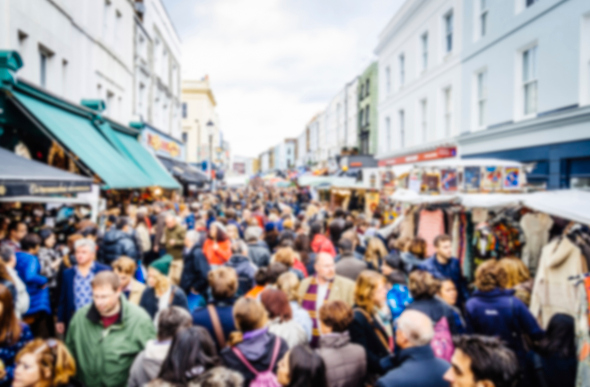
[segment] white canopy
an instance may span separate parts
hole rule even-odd
[[[391,195],[390,199],[394,201],[405,202],[405,203],[414,204],[439,203],[449,203],[458,201],[459,197],[458,195],[421,195],[417,192],[405,189],[398,189]]]
[[[467,208],[486,208],[509,207],[514,207],[519,206],[525,197],[531,195],[516,193],[513,194],[509,193],[505,194],[501,193],[492,194],[484,193],[474,193],[470,194],[459,194],[461,205]]]
[[[572,190],[560,190],[554,191],[540,192],[528,195],[523,200],[523,205],[532,209],[558,217],[590,225],[590,191]]]

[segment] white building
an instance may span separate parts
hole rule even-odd
[[[83,1],[49,0],[20,0],[16,1],[0,0],[2,12],[0,27],[0,50],[17,50],[24,61],[24,66],[18,73],[19,78],[77,104],[83,99],[103,99],[106,103],[105,115],[124,124],[128,124],[133,119],[133,110],[134,92],[133,88],[134,68],[133,56],[134,48],[134,2],[127,0],[87,0]]]
[[[403,158],[414,161],[426,153],[433,154],[444,148],[447,156],[456,154],[454,137],[459,134],[461,98],[461,57],[463,41],[463,0],[407,0],[379,35],[379,42],[375,52],[378,56],[379,72],[379,98],[378,109],[379,125],[377,157],[383,166],[403,163]]]
[[[270,158],[270,152],[268,151],[264,151],[260,156],[260,171],[264,173],[270,171],[271,167]]]
[[[307,126],[306,130],[309,131],[309,160],[312,164],[325,163],[327,159],[328,151],[327,147],[324,112],[321,112],[314,116]]]
[[[167,13],[161,0],[136,0],[137,17],[135,19],[135,35],[134,78],[135,96],[134,112],[141,121],[177,139],[181,139],[181,44],[180,39]],[[103,1],[110,4],[111,0],[105,0]]]
[[[308,152],[309,136],[309,129],[307,128],[297,137],[296,158],[295,165],[298,167],[307,165],[309,158]]]

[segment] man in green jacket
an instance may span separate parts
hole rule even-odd
[[[119,289],[119,279],[117,275],[109,271],[97,273],[92,282],[92,303],[78,310],[71,321],[66,340],[66,344],[76,361],[77,367],[77,376],[81,382],[88,387],[126,387],[131,366],[137,354],[143,350],[147,341],[156,338],[156,333],[154,324],[145,311],[141,308],[128,302]]]

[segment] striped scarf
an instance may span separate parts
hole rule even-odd
[[[311,348],[317,348],[319,343],[320,331],[319,332],[318,314],[316,306],[317,294],[318,289],[319,285],[317,283],[316,276],[313,276],[308,289],[302,300],[302,307],[307,311],[309,315],[312,320],[312,333]],[[326,297],[324,301],[328,299],[329,297],[333,282],[333,280],[328,283],[328,289],[326,293]]]

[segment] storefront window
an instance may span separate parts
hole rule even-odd
[[[570,188],[575,189],[581,189],[590,190],[590,177],[572,177],[570,180]]]

